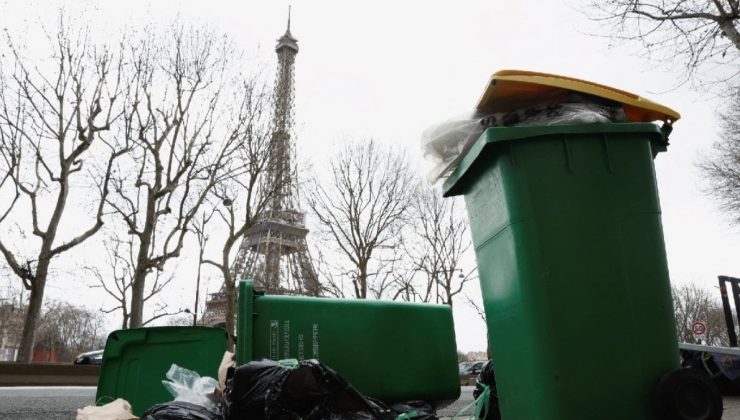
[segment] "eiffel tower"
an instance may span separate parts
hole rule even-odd
[[[289,8],[287,30],[277,42],[278,71],[275,89],[275,98],[273,118],[273,132],[270,143],[267,170],[268,183],[265,190],[274,194],[265,211],[259,218],[254,227],[248,231],[241,243],[231,270],[233,279],[253,279],[256,287],[270,294],[286,294],[319,296],[320,288],[307,248],[306,238],[308,231],[305,225],[305,214],[298,207],[298,192],[292,169],[294,146],[291,135],[293,125],[294,73],[294,64],[298,49],[297,39],[290,33],[290,12]],[[224,320],[226,303],[223,285],[220,291],[210,295],[202,323],[209,325],[220,325]]]

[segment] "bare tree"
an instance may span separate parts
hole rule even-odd
[[[466,273],[460,266],[461,261],[471,244],[466,221],[460,214],[456,206],[456,200],[451,198],[442,198],[441,192],[434,189],[424,189],[418,194],[413,202],[415,240],[408,242],[407,252],[413,264],[413,274],[421,273],[425,277],[425,281],[415,288],[422,301],[453,305],[453,298],[462,292],[464,285],[474,277],[476,270],[474,269]]]
[[[7,236],[0,237],[0,252],[15,275],[30,292],[30,301],[24,325],[18,360],[25,363],[30,360],[52,259],[80,244],[95,234],[103,225],[103,204],[107,196],[112,163],[123,151],[115,151],[102,166],[102,172],[86,177],[95,166],[94,157],[103,135],[120,114],[118,104],[126,85],[122,77],[123,57],[104,46],[93,45],[87,32],[72,33],[70,21],[61,16],[54,34],[47,36],[51,52],[49,61],[41,62],[25,57],[9,32],[5,34],[5,53],[0,61],[0,157],[7,172],[0,174],[0,194],[9,198],[0,204],[0,224],[17,221],[23,238],[33,237],[37,239],[32,250],[21,253],[11,245]],[[79,218],[64,218],[72,195],[78,205],[90,203],[95,209],[88,227],[75,236],[63,240],[58,234],[62,225],[84,225]],[[97,179],[99,192],[93,195],[78,185],[92,184]],[[14,213],[28,214],[32,217],[10,216]]]
[[[412,199],[416,193],[416,183],[408,162],[402,154],[381,146],[372,139],[363,142],[350,144],[330,159],[331,180],[327,182],[315,181],[309,197],[309,205],[318,220],[321,232],[336,249],[346,262],[340,266],[339,284],[330,285],[330,289],[341,290],[347,278],[351,279],[353,293],[355,298],[365,299],[369,296],[381,297],[394,283],[388,277],[401,256],[402,230],[406,225]]]
[[[719,204],[720,208],[728,214],[735,223],[740,223],[740,119],[740,96],[731,99],[730,106],[719,116],[721,132],[721,138],[714,143],[710,151],[699,159],[697,164],[703,177],[707,183],[706,193],[715,199]]]
[[[277,183],[268,182],[268,161],[273,130],[271,116],[273,96],[266,85],[258,81],[258,78],[245,78],[241,82],[232,99],[232,105],[227,111],[224,135],[226,143],[234,145],[234,159],[226,170],[233,175],[222,182],[213,189],[211,199],[212,207],[206,211],[214,211],[216,216],[213,220],[226,227],[226,235],[220,243],[219,255],[214,258],[205,258],[202,262],[217,268],[223,280],[226,300],[225,329],[230,332],[235,330],[236,310],[236,274],[233,270],[238,245],[246,233],[254,227],[272,199],[284,189]],[[230,334],[229,348],[233,348],[233,341]],[[279,177],[286,180],[291,177]]]
[[[42,325],[39,331],[38,347],[58,354],[58,361],[70,361],[79,353],[101,348],[104,343],[103,321],[99,313],[63,302],[57,301],[51,301],[46,304],[44,313],[42,317]]]
[[[326,244],[321,241],[313,241],[311,253],[315,270],[318,278],[321,279],[322,295],[331,296],[337,298],[346,298],[347,296],[344,289],[341,274],[337,275],[338,266],[331,256],[332,252],[323,249]]]
[[[705,339],[707,345],[730,345],[725,322],[723,309],[716,299],[711,297],[710,292],[691,283],[691,285],[673,286],[671,290],[673,301],[675,319],[679,341],[691,343],[695,341],[691,328],[692,323],[696,321],[706,322],[707,328]]]
[[[162,43],[153,35],[128,46],[133,69],[133,93],[128,96],[124,109],[122,126],[117,134],[122,146],[131,149],[111,180],[112,192],[107,201],[113,211],[125,224],[135,242],[136,254],[131,291],[131,311],[129,325],[133,328],[143,325],[146,281],[152,271],[161,272],[169,260],[179,257],[192,222],[213,188],[225,179],[237,175],[229,172],[239,145],[236,140],[221,142],[217,136],[221,122],[222,90],[228,82],[229,59],[235,54],[229,42],[209,32],[175,25]]]
[[[118,312],[122,315],[121,329],[130,329],[131,307],[131,293],[136,265],[136,248],[133,240],[130,236],[122,239],[113,235],[103,243],[106,250],[106,260],[104,264],[99,263],[93,266],[88,266],[84,269],[91,274],[96,281],[90,288],[100,288],[116,301],[113,306],[100,308],[101,312],[107,314]],[[174,278],[174,274],[155,271],[153,278],[147,285],[143,298],[145,304],[160,294],[163,290]],[[180,307],[170,312],[166,303],[157,302],[151,316],[140,324],[145,326],[161,318],[180,314],[186,311]]]
[[[596,20],[604,27],[610,26],[612,37],[620,41],[637,41],[642,45],[651,57],[665,62],[674,67],[677,57],[683,61],[686,75],[689,79],[698,74],[704,65],[711,65],[712,71],[716,72],[719,65],[729,69],[729,74],[723,74],[725,80],[733,79],[738,74],[740,61],[740,33],[737,26],[740,21],[740,8],[737,0],[620,0],[604,1],[592,0],[591,5],[591,18]]]

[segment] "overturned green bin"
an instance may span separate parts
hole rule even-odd
[[[260,358],[279,359],[317,359],[338,372],[364,394],[388,402],[406,401],[416,399],[439,403],[457,399],[460,392],[455,338],[451,308],[446,305],[419,304],[402,302],[321,298],[269,295],[254,291],[252,281],[241,281],[239,285],[237,332],[237,362],[241,364]]]
[[[569,420],[574,419],[654,419],[654,388],[663,374],[680,367],[653,160],[657,153],[666,150],[667,140],[657,125],[641,123],[602,123],[596,124],[489,128],[484,132],[444,184],[445,196],[464,195],[475,248],[503,419]]]
[[[219,365],[227,346],[227,334],[223,329],[197,326],[192,327],[153,327],[114,331],[108,336],[105,347],[103,361],[99,376],[95,403],[102,406],[118,398],[123,398],[131,404],[134,415],[140,416],[153,405],[172,401],[174,398],[162,384],[172,364],[197,372],[199,375],[217,378]]]

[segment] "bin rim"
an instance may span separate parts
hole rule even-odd
[[[526,93],[531,94],[536,93],[542,95],[545,91],[566,90],[589,94],[621,103],[631,122],[645,122],[660,121],[672,123],[680,119],[680,114],[675,110],[630,92],[597,83],[571,77],[545,73],[520,70],[500,70],[491,76],[486,87],[477,104],[476,110],[490,109],[500,113],[506,109],[500,109],[510,103],[510,99]]]
[[[444,182],[442,186],[443,196],[449,197],[463,194],[462,185],[468,173],[486,147],[491,144],[508,142],[518,140],[529,140],[554,135],[601,133],[605,134],[614,133],[642,133],[648,136],[651,141],[666,144],[666,136],[656,124],[650,123],[596,123],[590,124],[535,126],[499,127],[487,128],[475,142],[468,152],[464,155],[456,168]]]
[[[201,331],[205,333],[209,331],[218,331],[226,336],[226,332],[223,328],[201,325],[190,325],[168,326],[156,326],[114,330],[108,334],[104,348],[104,361],[106,357],[119,357],[121,350],[117,343],[124,337],[128,343],[135,342],[142,342],[148,339],[150,335],[158,336],[160,332],[170,330],[174,331],[191,332]]]

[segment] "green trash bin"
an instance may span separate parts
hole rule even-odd
[[[217,378],[218,369],[227,345],[227,333],[222,328],[197,327],[153,327],[113,331],[107,338],[97,387],[96,404],[103,405],[121,397],[131,404],[134,415],[141,416],[145,410],[156,404],[172,401],[174,397],[166,390],[162,383],[172,364],[197,372],[202,376]]]
[[[434,404],[457,399],[460,393],[455,336],[451,308],[446,305],[423,304],[391,301],[339,299],[270,295],[254,292],[252,281],[240,281],[239,289],[236,361],[241,364],[258,359],[317,359],[338,372],[362,393],[386,402],[394,402],[420,399]]]
[[[658,126],[651,124],[606,124],[487,128],[443,185],[445,196],[464,195],[476,253],[502,415],[506,420],[654,419],[652,396],[660,376],[680,366],[653,160],[657,153],[666,150],[667,141]]]

